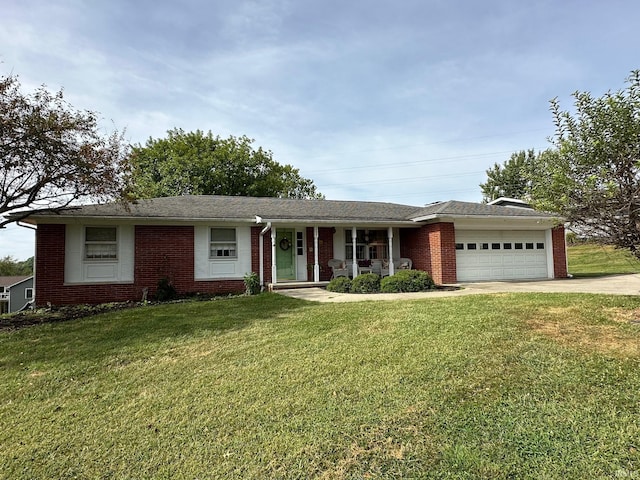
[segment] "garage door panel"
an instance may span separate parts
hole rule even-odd
[[[462,249],[456,250],[457,274],[459,281],[530,279],[547,277],[547,267],[546,236],[544,231],[460,231],[456,230],[456,244],[462,244]],[[483,244],[487,245],[488,249],[482,249]],[[476,246],[468,249],[468,244]]]
[[[515,263],[517,263],[515,258],[514,255],[510,254],[505,254],[502,261],[503,265],[508,266],[506,265],[511,265]]]
[[[496,259],[490,255],[485,255],[483,256],[479,256],[478,258],[477,265],[482,266],[488,266],[496,263]]]

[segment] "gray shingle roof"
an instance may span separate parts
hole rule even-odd
[[[116,203],[97,205],[89,205],[63,211],[59,216],[66,217],[141,218],[160,219],[204,219],[209,220],[218,219],[222,220],[235,219],[254,221],[257,214],[265,220],[352,220],[382,222],[406,221],[408,216],[417,207],[389,203],[375,202],[318,200],[307,200],[282,198],[192,195],[192,196],[167,197],[142,200],[127,205]]]
[[[431,204],[416,210],[411,214],[411,218],[414,219],[432,215],[441,216],[474,216],[509,217],[533,217],[537,218],[544,217],[553,218],[553,215],[548,214],[528,208],[520,208],[459,201],[448,201]]]
[[[32,222],[37,223],[39,218],[80,217],[103,218],[129,218],[197,220],[236,220],[255,221],[255,216],[261,216],[264,221],[275,220],[281,221],[294,220],[325,222],[333,222],[411,223],[415,220],[430,216],[453,216],[542,217],[551,216],[533,210],[455,201],[442,202],[420,207],[399,204],[379,202],[291,199],[285,198],[190,195],[189,196],[167,197],[142,200],[129,204],[116,203],[97,205],[88,205],[64,210],[58,214],[37,214],[32,217]]]

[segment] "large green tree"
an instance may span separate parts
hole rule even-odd
[[[0,276],[12,276],[33,275],[34,267],[33,269],[34,257],[31,257],[24,261],[19,261],[11,256],[6,256],[0,259]]]
[[[501,165],[497,163],[490,169],[486,170],[487,178],[486,182],[480,185],[482,192],[484,202],[489,202],[501,197],[506,197],[520,199],[529,199],[531,195],[532,183],[531,173],[535,170],[535,166],[538,156],[533,149],[513,153],[510,158]]]
[[[578,232],[630,250],[640,259],[640,71],[635,71],[627,78],[627,88],[595,97],[587,92],[574,92],[574,112],[562,111],[557,99],[551,100],[551,109],[557,131],[552,139],[555,148],[545,153],[536,168],[535,176],[537,180],[533,190],[535,205],[544,210],[555,212],[567,219]]]
[[[167,132],[167,137],[162,139],[149,139],[144,146],[138,145],[132,148],[132,194],[139,198],[193,194],[267,197],[322,198],[311,180],[301,177],[298,170],[289,165],[282,165],[273,160],[272,153],[261,148],[253,149],[253,141],[245,136],[224,139],[201,131],[185,132],[181,129],[174,129]]]
[[[128,145],[117,131],[105,137],[99,129],[96,112],[76,110],[64,100],[63,92],[51,93],[43,86],[31,94],[22,92],[16,76],[0,77],[0,215],[11,215],[0,218],[0,227],[13,221],[18,221],[34,212],[53,212],[82,201],[93,201],[110,200],[122,196],[127,169]]]

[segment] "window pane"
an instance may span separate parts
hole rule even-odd
[[[86,242],[116,242],[116,227],[86,227]]]
[[[481,245],[481,249],[484,250],[488,250],[489,248],[489,244],[487,243],[482,243]]]
[[[211,242],[235,242],[236,239],[235,234],[235,229],[231,228],[211,228]]]
[[[467,246],[467,250],[476,250],[477,248],[477,244],[475,243],[468,243]]]
[[[236,257],[236,251],[235,244],[227,244],[229,245],[221,244],[216,244],[211,246],[210,256],[215,257]]]
[[[455,245],[455,249],[458,250],[464,250],[464,244],[462,243],[456,243]]]
[[[534,244],[532,243],[526,243],[525,245],[527,250],[533,249],[534,248]]]
[[[512,244],[510,243],[505,243],[504,242],[503,247],[505,250],[509,250],[512,249]]]
[[[520,250],[524,249],[523,248],[523,243],[522,243],[519,242],[514,244],[515,249]]]
[[[545,248],[545,244],[543,243],[536,243],[537,247],[535,248],[539,249],[543,249]]]
[[[117,246],[115,243],[107,244],[99,243],[94,244],[86,244],[86,258],[91,259],[115,259],[117,255]]]
[[[492,243],[491,246],[493,250],[499,250],[501,245],[500,243]]]

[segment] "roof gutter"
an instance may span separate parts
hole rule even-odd
[[[307,224],[328,225],[332,226],[337,225],[378,225],[385,226],[394,225],[401,226],[403,225],[408,226],[413,225],[415,221],[408,220],[353,218],[342,219],[330,218],[325,219],[313,218],[290,218],[284,217],[267,220],[257,216],[253,218],[243,217],[212,218],[200,217],[164,217],[160,216],[148,217],[104,215],[62,215],[58,216],[48,216],[30,217],[32,224],[36,225],[40,219],[44,223],[53,223],[49,221],[55,218],[55,223],[71,223],[90,220],[97,221],[111,221],[142,222],[150,224],[164,224],[168,222],[191,223],[198,222],[209,222],[262,223],[265,221],[275,221],[286,224]],[[256,222],[257,218],[261,218],[259,222]]]
[[[27,228],[33,230],[37,230],[37,227],[33,226],[34,225],[24,224],[20,222],[22,221],[16,221],[16,224],[21,227]]]

